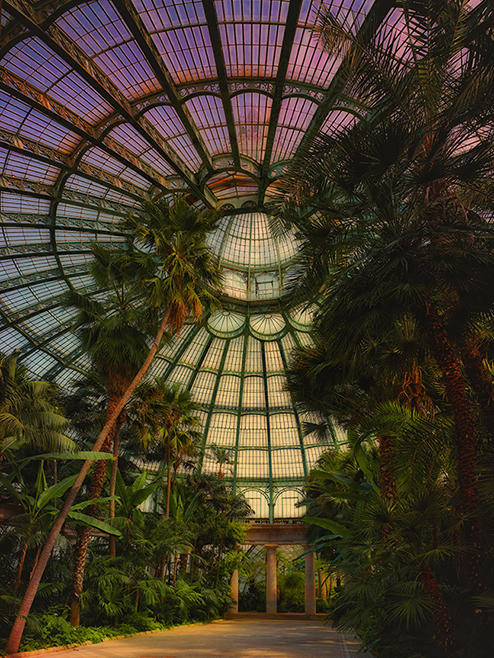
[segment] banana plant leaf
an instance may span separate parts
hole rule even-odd
[[[301,520],[304,522],[316,525],[325,529],[330,530],[336,535],[343,537],[350,535],[350,530],[344,526],[332,520],[315,517],[304,516]]]
[[[110,460],[114,460],[112,453],[104,452],[82,451],[75,451],[73,452],[62,452],[48,453],[31,456],[22,461],[25,463],[32,460]]]
[[[72,506],[71,511],[81,510],[91,505],[104,503],[109,501],[113,499],[118,503],[120,498],[116,497],[106,496],[108,497],[103,497],[95,499],[90,499],[79,503]]]
[[[37,508],[42,509],[48,503],[54,499],[62,496],[68,489],[72,487],[76,479],[78,474],[74,474],[76,475],[70,476],[51,486],[47,489],[41,493],[37,501]]]
[[[72,521],[78,522],[83,525],[91,527],[99,530],[105,533],[121,537],[121,532],[114,527],[105,522],[98,519],[82,513],[72,510],[68,512],[67,518]]]

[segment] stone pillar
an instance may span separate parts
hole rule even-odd
[[[239,600],[238,593],[239,586],[238,579],[238,571],[239,570],[235,569],[232,574],[230,582],[231,590],[231,596],[234,600],[234,602],[229,608],[228,612],[231,614],[238,614],[238,598]]]
[[[316,599],[315,576],[315,553],[312,551],[305,555],[305,614],[312,615],[316,613]]]
[[[266,593],[266,611],[269,615],[277,612],[277,564],[276,553],[277,545],[266,545],[267,553]]]

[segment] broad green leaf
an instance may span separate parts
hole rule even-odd
[[[367,500],[366,496],[363,494],[352,492],[335,492],[331,494],[331,497],[337,499],[350,500],[358,502],[363,502]]]
[[[108,524],[98,519],[82,513],[75,511],[70,510],[68,514],[68,518],[77,522],[80,522],[84,525],[98,529],[104,533],[114,535],[120,537],[121,535],[120,531]]]
[[[36,481],[36,490],[37,494],[39,494],[47,489],[47,482],[44,470],[44,460],[42,460],[38,467],[38,471]]]
[[[51,486],[41,494],[37,502],[38,509],[41,509],[50,501],[55,498],[61,497],[69,488],[71,488],[78,476],[78,474],[75,474],[64,479],[56,484]]]
[[[116,492],[121,501],[121,505],[125,507],[129,507],[130,497],[130,490],[126,486],[122,477],[120,470],[117,470],[116,481]]]
[[[340,475],[340,474],[327,471],[317,470],[310,470],[310,476],[319,479],[327,479],[348,486],[352,486],[353,482],[344,476]]]
[[[105,452],[81,451],[76,451],[74,452],[67,452],[49,453],[33,456],[26,459],[25,462],[32,460],[86,460],[113,460],[113,454]]]
[[[155,482],[150,485],[139,490],[134,493],[131,498],[131,504],[136,507],[149,498],[155,490],[159,485],[159,482]]]
[[[0,448],[0,452],[3,452],[7,450],[13,445],[17,442],[18,438],[14,436],[10,437],[6,437],[3,441]]]
[[[104,503],[109,501],[113,498],[118,501],[117,497],[102,497],[100,498],[87,500],[72,506],[71,509],[72,511],[76,510],[80,510],[94,504],[99,504]]]
[[[189,504],[183,516],[183,520],[186,524],[188,522],[197,508],[200,502],[200,498],[199,494],[196,494]]]
[[[177,520],[183,520],[183,506],[184,508],[182,497],[178,494],[176,490],[173,490],[170,497],[170,515]]]
[[[339,484],[343,485],[355,492],[359,493],[363,493],[369,489],[373,487],[367,483],[361,483],[355,482],[349,479],[344,476],[337,473],[325,471],[315,470],[310,471],[310,475],[319,479],[328,480],[332,481]]]
[[[354,447],[354,455],[360,468],[370,481],[375,491],[379,493],[380,489],[375,482],[375,474],[370,467],[366,457],[360,445]]]
[[[131,486],[131,489],[133,493],[134,493],[142,489],[146,484],[146,483],[148,475],[145,471],[138,476]]]
[[[316,525],[325,529],[330,530],[335,534],[345,537],[350,534],[350,530],[344,526],[334,521],[327,519],[316,517],[311,517],[305,516],[300,519],[304,522]]]

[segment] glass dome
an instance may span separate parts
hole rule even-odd
[[[284,282],[297,255],[293,236],[274,236],[264,211],[284,167],[319,130],[331,135],[359,112],[340,96],[341,55],[322,50],[312,29],[320,4],[318,0],[76,0],[3,0],[0,46],[0,276],[2,325],[0,336],[2,352],[20,349],[22,361],[35,377],[51,377],[63,387],[88,368],[88,361],[71,329],[74,314],[60,304],[69,288],[84,293],[97,293],[88,272],[90,242],[117,243],[126,240],[115,224],[144,200],[183,191],[196,206],[218,208],[223,218],[209,245],[225,271],[224,308],[200,326],[188,326],[160,353],[154,371],[190,388],[204,407],[205,444],[217,443],[236,452],[231,474],[237,486],[250,489],[258,515],[291,516],[302,480],[322,449],[301,435],[302,417],[283,388],[283,372],[293,346],[310,342],[310,310],[286,308],[283,301]],[[402,10],[389,0],[333,0],[328,4],[357,31],[379,30],[384,43],[399,42]],[[206,458],[203,469],[214,468]]]
[[[272,300],[280,297],[284,289],[285,274],[289,271],[289,265],[295,261],[297,256],[297,245],[292,234],[277,235],[272,231],[267,213],[253,211],[223,216],[219,228],[209,237],[209,246],[222,268],[225,277],[223,293],[232,299],[248,301]]]

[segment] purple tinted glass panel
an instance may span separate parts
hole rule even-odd
[[[211,95],[201,95],[185,102],[211,154],[223,153],[229,151],[230,145],[226,124],[226,120],[222,101],[216,97]]]
[[[240,152],[260,162],[261,162],[264,156],[272,102],[270,98],[263,94],[247,92],[235,96],[232,100],[233,112],[236,123],[237,137]]]

